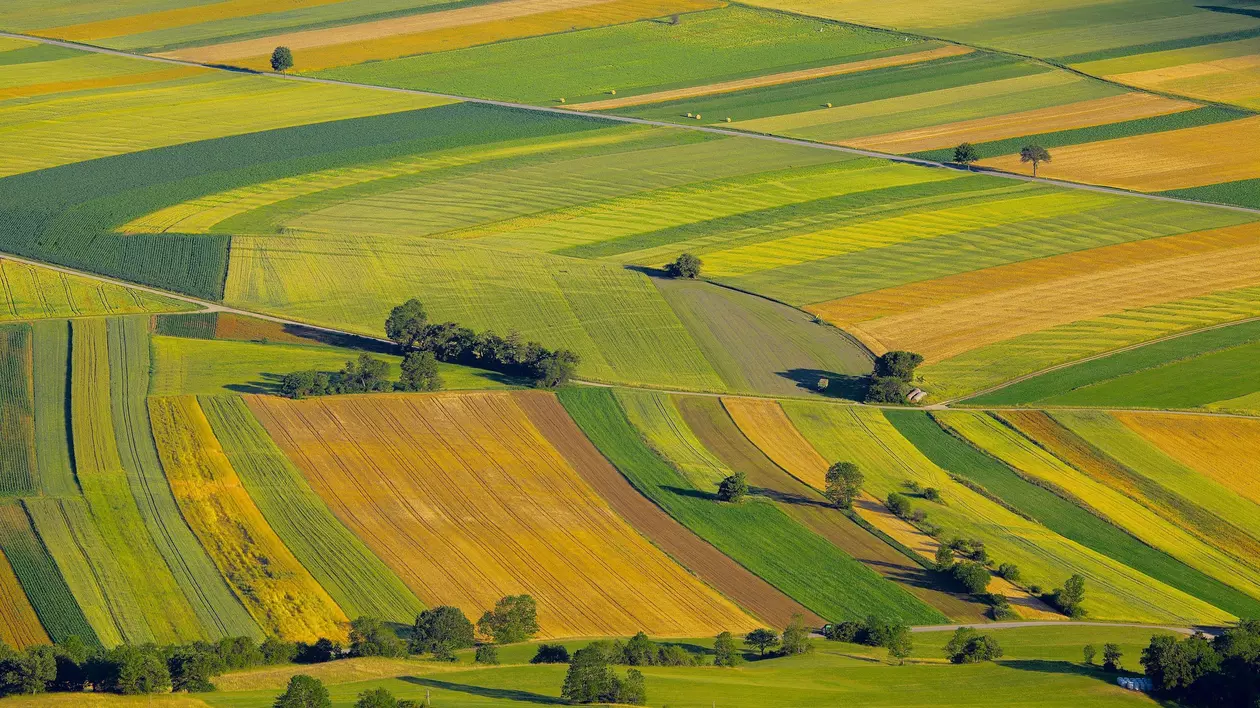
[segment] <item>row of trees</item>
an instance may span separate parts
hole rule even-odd
[[[1182,639],[1167,635],[1154,636],[1142,653],[1140,660],[1157,693],[1187,706],[1260,706],[1260,619],[1245,619],[1212,639],[1200,634]]]
[[[431,352],[408,352],[401,363],[401,374],[398,381],[389,380],[389,363],[362,353],[357,360],[348,361],[341,370],[332,372],[312,370],[294,372],[286,375],[281,382],[280,393],[285,396],[298,399],[314,396],[395,391],[436,391],[442,388],[436,359]]]
[[[1050,154],[1043,146],[1035,144],[1029,144],[1022,147],[1019,154],[1021,163],[1033,163],[1033,176],[1036,177],[1038,167],[1040,163],[1053,161]],[[963,142],[954,149],[953,162],[970,168],[973,163],[978,162],[981,158],[978,150],[970,142]]]
[[[526,341],[515,331],[504,338],[491,331],[478,332],[451,322],[438,324],[430,323],[422,302],[414,298],[392,309],[385,323],[387,337],[400,346],[409,356],[416,352],[430,354],[438,361],[462,364],[527,378],[537,387],[554,387],[569,381],[581,359],[570,350],[551,350],[536,342]]]

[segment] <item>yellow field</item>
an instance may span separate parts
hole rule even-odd
[[[29,33],[38,36],[84,42],[221,20],[260,14],[277,13],[339,2],[344,0],[226,0],[222,2],[198,5],[73,25],[35,30]]]
[[[1019,197],[922,212],[817,230],[805,234],[709,253],[704,256],[705,272],[714,276],[737,276],[764,270],[814,261],[859,251],[989,227],[1075,213],[1115,201],[1114,197],[1097,194],[1069,194],[1064,192]]]
[[[952,147],[964,142],[979,143],[1033,134],[1073,129],[1169,114],[1199,108],[1198,104],[1145,93],[1132,92],[1125,94],[997,116],[901,131],[848,140],[846,144],[861,148],[897,154]]]
[[[0,551],[0,643],[19,649],[34,645],[51,643],[49,639],[16,577],[6,557]]]
[[[1021,335],[1103,315],[1216,292],[1260,284],[1260,223],[1124,244],[981,270],[809,306],[805,309],[851,332],[875,351],[902,349],[918,352],[930,363]]]
[[[1254,392],[1246,395],[1207,404],[1204,408],[1214,411],[1250,415],[1260,414],[1260,392]]]
[[[245,607],[264,630],[292,640],[311,642],[321,637],[345,640],[348,618],[270,528],[240,482],[215,437],[194,396],[149,399],[153,431],[166,473],[183,515]]]
[[[924,51],[815,68],[760,76],[613,99],[566,105],[568,109],[591,111],[616,109],[674,100],[718,94],[854,73],[895,66],[901,66],[971,53],[973,49],[956,45],[949,45]]]
[[[750,440],[775,463],[804,483],[820,490],[826,488],[825,475],[830,465],[795,428],[780,405],[775,400],[729,397],[724,397],[722,401],[725,408],[740,430]]]
[[[1114,81],[1137,87],[1252,108],[1260,107],[1260,39],[1250,38],[1242,40],[1203,45],[1079,64],[1073,68]]]
[[[426,603],[455,605],[475,618],[506,594],[530,593],[537,601],[543,636],[623,635],[641,630],[660,636],[694,636],[753,627],[753,620],[672,561],[622,520],[534,427],[514,397],[549,394],[478,393],[341,397],[293,402],[272,397],[246,397],[256,415],[342,521],[355,531]]]
[[[855,462],[865,475],[864,489],[879,499],[891,492],[904,492],[906,481],[940,489],[945,504],[915,504],[927,512],[929,521],[942,527],[944,535],[982,539],[995,562],[1016,562],[1026,582],[1051,589],[1073,573],[1082,573],[1089,584],[1088,610],[1094,619],[1129,618],[1138,621],[1162,621],[1173,617],[1227,620],[1229,616],[1218,609],[1050,531],[1043,526],[1019,516],[957,482],[929,460],[894,428],[878,409],[794,401],[781,404],[793,423],[825,458]]]
[[[34,46],[38,43],[29,41],[5,37],[0,37],[0,52],[5,52],[28,47]]]
[[[1228,122],[1051,149],[1052,162],[1042,164],[1038,171],[1039,176],[1151,192],[1194,187],[1260,177],[1260,115]],[[1031,172],[1030,166],[1021,164],[1017,154],[980,161],[983,166],[1023,173]]]
[[[168,81],[177,79],[211,75],[213,70],[195,67],[177,66],[150,72],[125,74],[120,75],[22,85],[0,89],[0,100],[35,97],[54,94],[96,89],[115,88]]]
[[[1255,471],[1254,461],[1260,458],[1260,420],[1255,419],[1164,414],[1113,413],[1113,417],[1179,462],[1249,500],[1260,504],[1260,474]]]
[[[269,69],[269,58],[274,46],[283,45],[293,49],[296,68],[302,71],[313,71],[332,67],[454,49],[510,39],[634,21],[677,12],[686,12],[722,6],[714,0],[506,0],[499,2],[323,29],[317,29],[163,53],[158,55],[205,63],[226,63],[262,70]]]
[[[191,309],[189,305],[153,294],[116,285],[97,282],[80,276],[70,275],[41,267],[0,258],[0,321],[68,317],[87,315],[111,315],[148,312],[170,312]]]

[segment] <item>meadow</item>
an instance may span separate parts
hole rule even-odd
[[[373,402],[349,396],[319,401],[285,402],[263,396],[246,399],[259,420],[342,522],[347,524],[428,605],[455,605],[475,618],[505,595],[527,592],[537,600],[543,636],[585,636],[639,631],[676,636],[752,627],[753,620],[658,551],[611,510],[542,436],[507,392],[377,397]],[[389,530],[408,527],[405,537]]]

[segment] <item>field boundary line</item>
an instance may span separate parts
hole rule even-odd
[[[745,137],[783,144],[838,152],[916,166],[964,171],[962,167],[947,163],[771,134],[702,125],[694,125],[545,106],[430,91],[375,85],[317,77],[251,70],[221,65],[206,64],[157,56],[139,54],[92,45],[17,33],[0,31],[0,37],[35,42],[77,50],[184,66],[309,83],[351,87],[434,98],[565,116],[574,116],[617,123],[686,130],[728,137]],[[978,173],[1006,179],[1043,184],[1071,189],[1207,207],[1260,215],[1260,208],[1255,208],[1191,200],[1155,193],[1146,193],[1092,184],[1057,180],[983,168]],[[1095,76],[1074,72],[1082,76],[1101,81]],[[853,25],[888,32],[884,28]],[[1012,54],[1034,61],[1045,62],[1039,59]],[[953,41],[960,46],[972,46]]]
[[[1141,628],[1156,630],[1164,630],[1189,635],[1201,632],[1211,635],[1219,634],[1224,628],[1212,625],[1197,625],[1191,627],[1118,622],[1101,622],[1066,620],[1062,621],[1042,620],[1028,621],[994,622],[969,624],[970,623],[910,627],[911,633],[922,633],[952,631],[962,628],[970,628],[982,631],[989,630],[1014,629],[1025,627],[1088,626],[1101,627],[1118,627]]]

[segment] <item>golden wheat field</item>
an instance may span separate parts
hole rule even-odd
[[[310,642],[322,637],[345,639],[349,619],[275,534],[241,484],[194,396],[149,399],[153,432],[171,488],[186,519],[242,603],[264,630],[290,639]]]
[[[1040,166],[1037,174],[1042,177],[1104,185],[1144,192],[1152,192],[1195,187],[1260,177],[1260,115],[1233,121],[1177,130],[1055,148],[1051,153],[1053,160]],[[979,165],[1020,173],[1030,173],[1030,167],[1020,163],[1018,154],[982,160]]]
[[[506,594],[530,593],[538,602],[540,627],[544,636],[620,635],[642,631],[661,636],[693,636],[753,626],[751,618],[681,568],[630,527],[594,491],[532,424],[514,397],[547,394],[471,393],[330,398],[295,402],[255,395],[246,400],[259,419],[342,521],[355,531],[428,605],[453,604],[475,619]]]
[[[821,490],[825,487],[825,474],[830,465],[795,428],[777,401],[766,399],[724,397],[721,402],[742,433],[775,463],[804,483]]]
[[[1255,468],[1255,461],[1260,458],[1260,419],[1168,414],[1116,412],[1112,416],[1172,458],[1221,485],[1254,502],[1260,503],[1260,471]]]
[[[339,0],[226,0],[215,2],[90,22],[35,30],[32,35],[84,42],[171,28],[267,13],[273,13],[313,7],[343,1]]]
[[[49,643],[49,639],[16,577],[7,558],[0,551],[0,643],[19,649],[34,645]]]
[[[973,49],[956,45],[948,45],[923,51],[851,62],[815,68],[771,74],[741,79],[611,99],[566,105],[568,109],[592,111],[616,109],[682,99],[699,97],[841,75],[897,66],[901,66],[972,53]]]
[[[1032,110],[876,135],[849,140],[845,143],[860,148],[898,154],[952,147],[964,142],[978,143],[1041,133],[1073,129],[1169,114],[1199,108],[1198,104],[1140,92],[1132,92],[1119,95],[1082,101]]]
[[[809,306],[805,309],[851,332],[876,352],[898,349],[914,350],[933,363],[980,347],[1057,326],[1132,309],[1260,284],[1260,224],[1245,225],[1106,247],[1006,265],[893,288]]]

